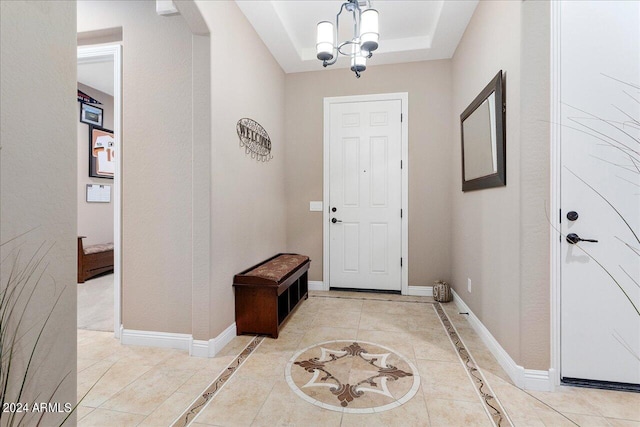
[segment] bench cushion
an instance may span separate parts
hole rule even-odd
[[[114,244],[112,243],[105,243],[103,244],[90,245],[88,246],[83,248],[83,250],[84,254],[88,255],[89,254],[97,253],[109,251],[114,249]]]
[[[309,260],[309,256],[289,254],[283,254],[267,262],[244,274],[246,276],[253,276],[275,281],[280,282],[287,274],[295,269]]]

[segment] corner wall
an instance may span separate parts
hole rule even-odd
[[[197,5],[210,30],[211,44],[211,92],[212,114],[211,181],[211,337],[217,336],[234,322],[234,296],[232,285],[235,274],[277,253],[286,251],[286,218],[290,215],[286,210],[285,185],[285,151],[284,112],[285,74],[235,3],[231,1],[196,1]],[[268,162],[260,162],[251,158],[239,144],[236,128],[237,121],[243,117],[251,118],[262,125],[271,138],[273,159]]]
[[[452,60],[453,80],[453,159],[451,164],[453,204],[452,209],[452,285],[460,296],[516,363],[529,369],[548,369],[550,361],[549,350],[549,232],[544,204],[549,200],[549,133],[542,121],[548,120],[548,78],[549,39],[548,2],[482,1],[478,5]],[[506,159],[507,186],[463,193],[461,189],[460,156],[460,114],[500,69],[504,70],[506,83]],[[472,280],[472,292],[467,291],[467,278]]]
[[[323,69],[318,61],[319,72],[292,73],[286,76],[286,103],[285,126],[287,141],[286,147],[287,247],[288,251],[309,255],[311,259],[310,280],[322,281],[323,249],[323,212],[309,212],[309,201],[323,200],[323,97],[402,92],[408,92],[409,157],[409,286],[430,286],[435,279],[449,280],[450,264],[449,240],[450,220],[450,194],[451,130],[448,126],[451,108],[451,65],[449,60],[440,60],[376,66],[369,66],[358,80],[349,69]]]
[[[52,313],[37,347],[21,402],[47,401],[52,394],[51,402],[75,404],[76,398],[76,156],[77,149],[76,54],[76,1],[55,2],[45,1],[1,1],[0,6],[0,38],[2,57],[0,64],[0,237],[0,259],[4,260],[0,268],[0,292],[5,292],[14,257],[20,252],[19,264],[23,267],[40,246],[50,248],[36,274],[45,271],[27,308],[18,335],[23,335],[12,363],[12,375],[6,401],[17,402],[16,393],[37,337],[48,313]],[[57,425],[61,423],[66,414],[47,413],[40,424]],[[31,412],[21,422],[26,425],[36,425],[40,414]],[[3,334],[17,322],[18,316],[12,316],[11,321],[2,323]],[[26,284],[24,295],[28,295],[35,285],[35,278]],[[22,312],[26,297],[17,306],[17,313]],[[6,345],[2,350],[3,365],[7,354]],[[9,414],[4,413],[1,421],[4,426]],[[75,414],[68,423],[75,425]]]

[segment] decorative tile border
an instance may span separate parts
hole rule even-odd
[[[498,427],[513,426],[511,421],[506,412],[485,378],[471,354],[464,344],[455,327],[448,317],[441,305],[437,303],[432,306],[437,314],[449,338],[475,389],[479,396],[483,406],[494,426]]]
[[[237,371],[240,367],[264,340],[264,336],[255,336],[243,350],[227,367],[196,399],[189,407],[189,408],[180,415],[172,425],[172,427],[185,427],[191,424],[197,416],[213,398],[218,393]]]
[[[346,413],[380,413],[400,406],[415,396],[420,386],[420,376],[416,367],[406,358],[394,350],[376,343],[350,340],[335,340],[314,344],[297,352],[289,361],[285,370],[285,378],[292,391],[304,400],[323,409]],[[350,356],[361,357],[368,354],[365,348],[361,347],[360,343],[365,346],[370,345],[388,351],[388,354],[371,354],[372,360],[381,363],[382,369],[375,365],[381,372],[389,371],[389,379],[396,374],[403,377],[413,376],[412,386],[405,394],[396,399],[389,394],[386,385],[386,378],[382,381],[383,389],[394,400],[387,404],[365,408],[348,408],[348,401],[339,398],[348,391],[344,388],[349,384],[340,384],[340,379],[335,379],[340,385],[339,391],[343,391],[337,399],[343,400],[341,406],[317,400],[305,393],[295,382],[292,377],[293,364],[310,372],[314,370],[315,374],[305,387],[313,386],[321,371],[328,377],[334,378],[330,372],[325,369],[328,364],[341,358]],[[408,373],[386,365],[386,357],[393,354],[400,359],[409,367],[412,372]],[[319,348],[322,352],[322,357],[303,361],[297,360],[301,355],[314,348]],[[352,392],[349,397],[354,398],[365,394],[365,390],[350,386]],[[332,350],[323,348],[331,346],[342,347],[342,350]],[[317,383],[324,387],[331,386],[327,383]],[[376,393],[385,394],[375,390]]]

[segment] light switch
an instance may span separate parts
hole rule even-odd
[[[322,212],[323,210],[323,202],[321,201],[310,201],[310,208],[309,206],[310,211],[317,211]]]

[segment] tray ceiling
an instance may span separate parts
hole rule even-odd
[[[380,46],[367,65],[374,65],[451,58],[466,28],[478,2],[477,0],[431,0],[427,1],[411,0],[373,0],[371,6],[379,11],[380,21]],[[322,63],[316,59],[315,44],[316,23],[324,19],[333,22],[342,2],[338,0],[291,0],[287,1],[267,0],[235,0],[239,7],[285,72],[289,73],[322,70]],[[344,11],[341,16],[340,41],[350,38],[352,19]],[[342,56],[333,67],[345,68],[349,66],[349,59]]]

